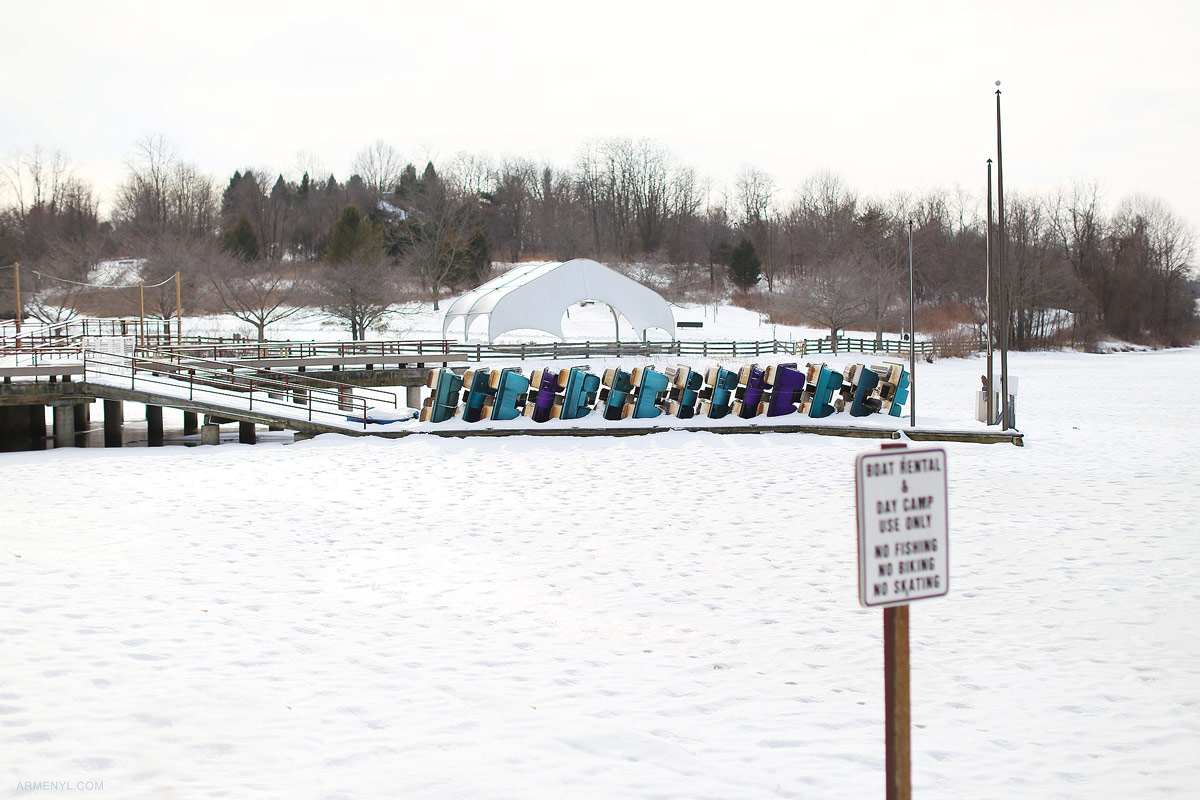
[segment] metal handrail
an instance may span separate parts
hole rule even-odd
[[[470,360],[529,358],[550,359],[637,356],[693,356],[717,358],[749,358],[781,354],[799,356],[836,352],[829,337],[784,341],[706,341],[677,340],[654,342],[569,341],[545,343],[492,344],[459,344],[446,339],[359,341],[252,341],[214,337],[185,337],[183,342],[171,343],[168,322],[160,330],[147,331],[139,346],[140,351],[211,359],[379,356],[382,362],[389,356],[434,355],[464,352]],[[109,319],[101,320],[76,320],[22,334],[19,350],[11,338],[0,342],[0,356],[26,352],[34,345],[60,348],[85,346],[81,336],[121,335],[129,338],[138,334],[137,320]],[[886,337],[877,348],[874,338],[838,337],[836,353],[884,353],[903,356],[910,351],[909,341]],[[923,358],[947,347],[930,341],[916,341],[915,349]],[[979,343],[963,346],[962,354],[983,349]]]
[[[89,350],[84,352],[85,379],[92,380],[94,376],[118,378],[122,384],[127,380],[131,390],[147,384],[177,389],[186,385],[188,400],[196,400],[196,393],[214,394],[218,397],[246,399],[248,406],[226,405],[230,411],[254,410],[256,406],[273,406],[293,411],[298,407],[305,407],[308,421],[314,421],[314,415],[333,415],[343,419],[357,411],[361,413],[364,430],[368,425],[368,402],[389,404],[393,409],[400,406],[394,393],[259,368],[248,371],[241,365],[217,361],[180,363],[177,359],[156,359],[141,355],[122,355]],[[276,413],[278,417],[295,419],[294,415]]]
[[[139,365],[149,364],[162,366],[173,373],[201,369],[218,371],[224,375],[256,377],[260,380],[277,380],[288,386],[296,385],[326,387],[331,391],[342,391],[348,388],[357,390],[365,396],[382,403],[388,403],[397,409],[398,403],[395,393],[311,376],[279,371],[267,367],[209,358],[195,358],[186,354],[144,350],[133,355]]]
[[[158,352],[184,354],[194,357],[211,358],[294,358],[317,357],[380,356],[440,355],[450,353],[452,345],[450,340],[435,340],[326,341],[274,341],[254,342],[222,340],[207,342],[197,342],[190,340],[186,343],[161,345],[154,348]]]
[[[36,365],[39,353],[42,357],[57,357],[68,356],[81,359],[86,338],[140,338],[144,344],[169,342],[172,337],[171,329],[174,322],[167,320],[147,320],[144,326],[137,318],[98,318],[80,317],[65,321],[46,324],[36,327],[26,327],[17,335],[15,325],[0,327],[0,356],[31,357]]]
[[[568,358],[682,356],[743,359],[782,354],[796,356],[830,353],[881,353],[899,355],[908,354],[910,345],[907,340],[885,339],[877,349],[874,339],[838,337],[836,351],[829,337],[824,338],[787,341],[772,340],[760,341],[698,341],[676,340],[665,342],[572,342],[459,345],[459,349],[472,360],[499,359],[541,359],[554,360]],[[917,341],[915,351],[922,356],[934,354],[937,345],[927,341]]]

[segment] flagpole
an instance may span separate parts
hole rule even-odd
[[[909,397],[910,415],[910,427],[916,427],[915,392],[916,384],[915,371],[915,298],[913,260],[913,222],[911,218],[908,223],[909,241],[909,274],[910,282],[909,305],[910,377]]]
[[[994,398],[993,331],[992,323],[991,270],[992,259],[991,246],[993,219],[992,170],[992,158],[987,160],[987,227],[985,237],[985,274],[986,278],[985,293],[986,319],[986,378],[984,384],[986,395],[986,417],[988,426],[994,424],[995,420]]]
[[[1009,405],[1008,369],[1007,361],[1010,329],[1009,297],[1006,271],[1006,229],[1004,199],[1001,124],[1001,90],[997,88],[996,93],[997,155],[997,178],[999,226],[998,235],[998,261],[1001,322],[1000,350],[1001,358],[1001,422],[1002,430],[1010,429],[1012,414]],[[998,88],[1001,81],[995,81]]]

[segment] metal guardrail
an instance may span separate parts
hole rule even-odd
[[[884,339],[881,346],[877,347],[874,339],[839,337],[836,349],[829,337],[823,339],[748,341],[688,341],[615,343],[611,342],[573,342],[457,345],[456,349],[467,354],[471,360],[480,361],[488,359],[540,359],[555,360],[572,358],[684,356],[739,359],[776,355],[804,356],[813,354],[876,353],[907,355],[910,351],[909,341]],[[915,352],[923,357],[936,353],[936,344],[926,341],[916,341]]]
[[[265,342],[219,341],[206,343],[189,340],[186,344],[156,346],[152,349],[158,353],[171,353],[183,357],[237,359],[361,357],[379,356],[382,361],[388,357],[431,356],[451,354],[453,342],[446,340],[334,341],[321,342],[311,341],[269,341]]]
[[[78,344],[56,346],[44,346],[33,349],[7,349],[0,346],[0,357],[11,356],[16,356],[16,363],[35,367],[47,364],[52,364],[65,360],[78,361],[82,354],[82,347]]]
[[[71,320],[32,327],[26,326],[17,335],[15,322],[0,323],[0,357],[11,356],[29,360],[36,366],[40,360],[66,357],[81,358],[85,340],[91,338],[123,338],[136,339],[144,346],[156,346],[168,344],[177,337],[173,332],[175,324],[173,320],[148,319],[143,322],[135,318],[101,318],[80,317]]]
[[[424,356],[453,353],[466,355],[468,360],[507,359],[541,359],[554,360],[602,357],[692,357],[742,359],[782,354],[796,356],[849,353],[881,353],[903,356],[910,352],[909,341],[885,337],[877,347],[874,338],[839,337],[836,348],[829,337],[797,340],[735,341],[598,342],[584,341],[506,344],[464,344],[445,339],[365,341],[251,341],[218,337],[184,337],[183,342],[171,341],[172,320],[148,320],[146,330],[140,333],[137,319],[82,319],[22,332],[20,339],[0,338],[0,356],[18,354],[26,358],[44,358],[79,357],[86,337],[113,337],[138,338],[138,350],[149,353],[171,353],[195,358],[228,359],[307,358],[361,356]],[[981,345],[966,344],[947,353],[947,345],[928,341],[916,341],[914,350],[922,357],[938,354],[963,355],[983,349]]]
[[[168,388],[165,394],[227,406],[231,412],[258,410],[278,417],[296,419],[295,412],[302,407],[309,422],[317,416],[335,416],[342,422],[348,417],[362,418],[364,430],[368,425],[368,408],[382,404],[397,410],[399,403],[394,393],[357,387],[352,385],[214,360],[189,359],[185,365],[178,356],[164,354],[160,357],[106,353],[88,350],[84,352],[85,380],[94,381],[144,391],[150,386]],[[228,400],[238,399],[236,403],[219,403],[222,398]],[[186,388],[186,395],[175,394],[182,388]]]

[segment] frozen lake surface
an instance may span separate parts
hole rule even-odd
[[[883,796],[882,614],[857,604],[853,463],[871,442],[796,434],[726,436],[682,431],[638,438],[354,439],[332,435],[292,445],[0,453],[4,493],[0,551],[0,785],[7,794],[25,780],[103,781],[105,796],[139,798],[715,798]],[[1172,400],[1200,395],[1200,349],[1102,355],[1038,353],[1011,356],[1026,447],[946,444],[950,497],[951,593],[912,606],[913,794],[923,798],[1195,797],[1200,781],[1200,476],[1193,432]],[[982,359],[918,364],[919,423],[961,425],[971,417]]]

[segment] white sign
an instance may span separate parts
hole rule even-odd
[[[939,448],[922,450],[897,448],[859,455],[856,461],[859,587],[860,604],[867,607],[892,606],[947,594],[949,589],[948,500],[945,451]]]

